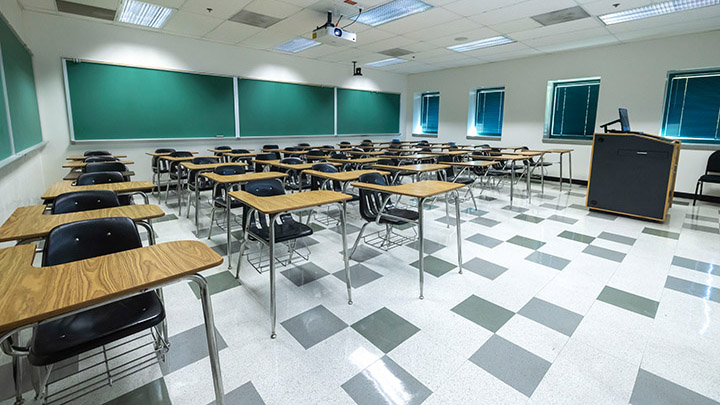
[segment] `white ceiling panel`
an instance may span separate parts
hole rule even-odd
[[[151,3],[162,6],[171,8],[178,9],[184,4],[186,0],[149,0]]]
[[[512,39],[520,41],[536,38],[538,38],[576,31],[579,31],[591,28],[598,28],[606,26],[597,19],[592,17],[582,19],[559,24],[555,24],[513,33]]]
[[[357,33],[357,42],[355,46],[359,47],[375,43],[382,40],[386,40],[395,36],[395,34],[384,31],[378,28],[372,28],[372,29]]]
[[[181,10],[200,14],[216,18],[224,19],[228,19],[237,13],[244,7],[249,4],[251,0],[234,0],[230,1],[226,0],[186,0],[184,4],[182,5]],[[206,9],[213,9],[210,12]]]
[[[487,26],[494,25],[522,18],[527,17],[571,7],[577,6],[574,0],[530,0],[524,2],[504,7],[480,14],[475,15],[470,17],[472,20]]]
[[[87,5],[102,8],[113,10],[118,10],[118,0],[66,0],[75,3]]]
[[[547,53],[564,51],[582,48],[588,48],[598,46],[607,45],[620,42],[613,36],[611,35],[605,35],[607,36],[598,37],[577,41],[562,42],[549,45],[535,47],[536,49]]]
[[[483,27],[479,24],[466,18],[462,18],[451,22],[424,28],[403,35],[409,38],[424,41],[469,31]]]
[[[181,11],[176,11],[162,29],[176,33],[193,36],[204,36],[222,23],[222,20],[193,13]]]
[[[415,31],[445,23],[452,24],[452,22],[461,19],[462,17],[456,14],[441,8],[435,8],[424,12],[419,13],[403,18],[381,25],[383,30],[398,34]]]
[[[513,43],[475,50],[471,51],[463,52],[463,54],[467,56],[481,59],[485,59],[491,55],[501,55],[507,53],[525,51],[532,48],[522,43],[517,42]]]
[[[486,0],[482,1],[474,0],[460,0],[443,6],[447,9],[463,16],[470,16],[498,9],[509,6],[526,2],[528,0]]]
[[[516,32],[528,30],[541,27],[543,26],[531,18],[527,17],[499,24],[491,25],[488,27],[501,34],[511,34]]]
[[[426,41],[441,47],[445,47],[474,41],[493,37],[498,35],[498,33],[490,28],[484,27],[485,28],[480,28],[462,32],[455,34],[432,39]]]
[[[20,5],[25,9],[43,11],[49,11],[56,12],[57,10],[56,4],[54,0],[21,0]]]
[[[378,52],[394,48],[401,48],[404,46],[417,42],[413,40],[399,35],[396,35],[389,38],[366,45],[359,46],[358,48],[364,50],[374,52]]]
[[[261,30],[260,32],[242,41],[241,44],[249,46],[258,49],[265,49],[272,50],[277,46],[298,37],[295,35],[278,32],[271,32],[267,30]]]
[[[220,25],[206,35],[205,38],[216,41],[236,44],[263,30],[261,28],[255,27],[249,25],[237,23],[232,21],[225,21]]]
[[[298,12],[302,9],[300,6],[295,5],[276,0],[254,0],[246,6],[245,10],[278,18],[286,18]]]
[[[316,27],[324,24],[326,16],[314,10],[304,9],[299,12],[294,14],[283,20],[269,27],[268,30],[289,33],[311,33]]]

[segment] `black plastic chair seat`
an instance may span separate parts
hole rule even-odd
[[[409,222],[416,221],[420,218],[418,212],[404,209],[396,208],[388,208],[381,216],[379,222],[384,224],[399,225]],[[406,220],[401,220],[392,217],[398,217]]]
[[[463,176],[461,177],[456,177],[452,179],[449,179],[448,181],[460,184],[468,185],[474,183],[474,179],[473,179],[469,177]]]
[[[214,198],[214,202],[216,207],[225,208],[226,206],[226,200],[224,196],[218,196]],[[231,198],[231,209],[239,208],[243,206],[243,205],[240,201]]]
[[[33,366],[40,366],[52,364],[142,331],[157,325],[165,319],[165,312],[157,294],[153,292],[148,292],[143,294],[52,321],[38,324],[34,339],[31,344],[28,360]]]
[[[700,177],[698,181],[702,182],[715,183],[720,183],[720,175],[709,174],[705,174]]]
[[[542,163],[537,161],[535,161],[530,164],[533,166],[540,166],[545,167],[550,166],[553,164],[550,162],[543,161]]]
[[[275,223],[275,242],[282,242],[312,235],[314,231],[308,226],[292,219],[286,219],[280,224]],[[269,229],[263,228],[258,228],[256,224],[250,224],[249,231],[260,237],[265,241],[269,243],[270,239],[269,234]]]

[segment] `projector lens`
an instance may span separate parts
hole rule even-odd
[[[342,37],[342,29],[338,28],[335,28],[334,31],[334,35],[337,37]]]

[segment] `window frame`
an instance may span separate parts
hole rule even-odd
[[[553,129],[555,104],[555,96],[558,85],[572,84],[579,85],[596,84],[598,87],[598,100],[597,104],[599,108],[601,84],[601,77],[592,77],[572,79],[553,80],[548,81],[546,97],[546,109],[544,131],[543,139],[547,141],[572,141],[591,142],[593,138],[593,134],[588,135],[568,134],[552,134]],[[595,125],[593,128],[593,133],[597,125],[597,109],[595,113],[596,117]]]
[[[422,92],[420,95],[420,127],[423,134],[433,135],[437,135],[439,131],[439,116],[440,96],[440,92],[433,91],[431,92]],[[433,132],[427,130],[427,120],[429,116],[428,111],[429,103],[425,101],[431,97],[437,97],[438,108],[437,121],[437,129]]]
[[[474,89],[470,92],[470,96],[468,124],[468,130],[467,137],[477,139],[500,140],[502,137],[502,133],[504,121],[504,103],[506,96],[506,90],[505,86],[489,86],[485,87],[479,87]],[[478,132],[477,127],[477,121],[479,105],[479,98],[482,93],[492,93],[494,92],[501,92],[502,96],[499,125],[500,130],[498,134],[483,132]]]
[[[708,74],[711,76],[720,77],[720,66],[716,67],[700,68],[693,69],[673,70],[668,71],[666,75],[664,97],[662,106],[659,133],[661,137],[680,141],[684,144],[701,145],[708,145],[716,147],[720,144],[720,112],[718,115],[718,123],[716,127],[716,134],[715,138],[697,138],[677,136],[666,136],[666,129],[670,112],[669,107],[671,96],[672,79],[678,76],[707,76]]]

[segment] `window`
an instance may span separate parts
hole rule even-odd
[[[546,116],[546,126],[545,135],[551,138],[564,138],[591,139],[595,128],[600,82],[600,78],[548,82],[548,110]]]
[[[500,137],[502,133],[503,115],[505,90],[504,87],[499,87],[495,88],[484,88],[476,90],[475,101],[474,122],[475,132],[480,136]]]
[[[432,93],[423,93],[421,97],[421,128],[423,133],[430,134],[438,134],[439,108],[440,95],[436,92]]]
[[[685,142],[708,143],[720,143],[720,69],[686,72],[669,72],[667,82],[663,120],[661,131],[663,136],[681,139]]]

